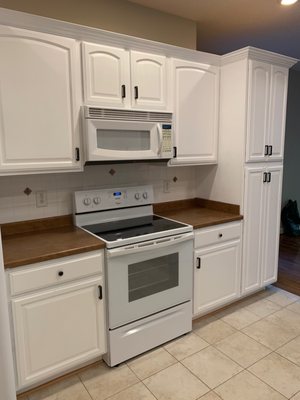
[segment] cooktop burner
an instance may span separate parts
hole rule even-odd
[[[89,225],[81,226],[83,228],[92,233],[109,242],[126,239],[149,234],[166,231],[178,228],[182,228],[183,224],[154,215],[149,215],[151,216],[146,216],[105,223],[100,223]]]

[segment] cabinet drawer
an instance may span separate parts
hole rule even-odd
[[[8,273],[8,277],[11,295],[17,295],[21,293],[67,282],[92,275],[102,273],[103,269],[103,251],[98,251],[78,255],[70,256],[48,261],[32,264],[29,266],[12,270]]]
[[[241,222],[235,222],[237,223],[222,224],[215,226],[209,228],[199,229],[195,231],[195,248],[203,247],[220,243],[230,240],[233,240],[241,237]]]

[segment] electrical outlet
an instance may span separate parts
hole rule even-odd
[[[170,180],[164,180],[163,183],[163,192],[166,193],[170,193]]]
[[[36,207],[46,207],[48,205],[47,198],[47,192],[45,191],[37,191],[36,194]]]

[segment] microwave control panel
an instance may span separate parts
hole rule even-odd
[[[162,146],[161,150],[162,154],[163,155],[167,154],[168,155],[172,153],[172,125],[170,124],[162,124]]]

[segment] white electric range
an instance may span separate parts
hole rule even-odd
[[[190,331],[192,327],[192,303],[193,239],[193,230],[192,226],[161,217],[153,214],[153,187],[149,185],[133,187],[103,189],[74,192],[74,220],[76,225],[106,242],[105,270],[108,329],[108,351],[104,358],[108,365],[113,366],[165,342]]]

